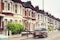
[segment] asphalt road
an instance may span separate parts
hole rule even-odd
[[[23,40],[60,40],[60,32],[53,32],[49,33],[47,38],[34,38],[32,37],[28,38],[28,37],[25,39],[20,39]]]
[[[31,37],[23,36],[25,37],[21,36],[21,37],[18,35],[15,36],[17,37],[12,37],[8,39],[11,40],[60,40],[60,31],[52,31],[54,32],[50,32],[49,31],[48,36],[47,38],[33,38],[32,35],[28,35]]]

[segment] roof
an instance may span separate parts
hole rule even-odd
[[[37,7],[36,5],[35,10],[37,13],[41,13],[44,14],[44,10],[40,10],[38,6]]]
[[[32,9],[33,10],[37,12],[38,13],[40,13],[46,15],[51,18],[56,19],[54,20],[60,21],[60,19],[58,18],[56,18],[52,15],[47,12],[43,11],[45,10],[40,10],[38,6],[34,7],[31,3],[31,1],[23,2],[20,0],[12,0],[12,1],[17,3],[21,3],[23,7]]]
[[[47,12],[46,11],[46,15],[49,17],[58,21],[60,21],[60,19],[58,18],[56,18],[52,15]]]
[[[14,2],[23,4],[22,3],[22,1],[20,0],[12,0]]]
[[[26,1],[28,2],[24,2],[22,3],[23,7],[28,8],[32,8],[30,9],[35,10],[34,6],[31,4],[31,1]]]

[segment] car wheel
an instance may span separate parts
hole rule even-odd
[[[43,38],[47,37],[45,36],[47,35],[43,35]]]
[[[48,37],[47,34],[46,37]]]
[[[37,36],[33,35],[34,38]]]
[[[47,39],[47,35],[43,35],[45,39],[46,37]]]

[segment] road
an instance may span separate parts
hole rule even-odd
[[[17,35],[17,36],[13,38],[14,37],[9,38],[9,40],[60,40],[60,31],[57,31],[53,32],[49,32],[48,37],[46,38],[33,38],[31,34],[30,37],[29,37],[23,36],[25,37],[21,36],[21,37]]]
[[[60,32],[54,32],[47,34],[50,35],[46,38],[37,38],[29,37],[31,38],[21,39],[22,40],[60,40]]]

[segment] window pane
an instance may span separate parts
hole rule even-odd
[[[4,10],[4,3],[2,3],[2,10]]]
[[[10,4],[8,2],[8,10],[10,10]]]
[[[35,17],[35,13],[32,12],[32,17]]]
[[[21,12],[21,5],[20,7],[20,14]]]
[[[29,12],[29,17],[30,15],[30,10]]]
[[[17,13],[17,5],[15,5],[15,13]]]
[[[9,21],[12,22],[12,19]]]
[[[26,15],[26,10],[25,12],[25,17]]]
[[[0,1],[3,2],[3,0]]]
[[[39,20],[39,16],[38,14],[38,18]]]

